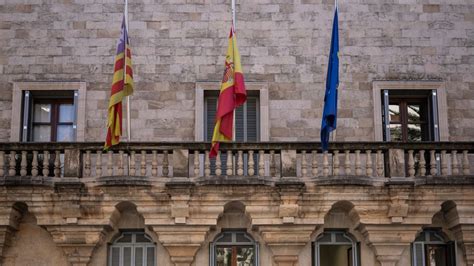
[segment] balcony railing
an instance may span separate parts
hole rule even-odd
[[[121,143],[105,153],[102,143],[0,143],[0,177],[7,181],[11,177],[18,177],[30,180],[38,180],[42,178],[82,178],[86,180],[129,176],[169,181],[187,179],[191,181],[210,179],[214,176],[238,180],[248,180],[257,179],[273,181],[289,178],[303,181],[333,179],[348,177],[378,180],[390,178],[441,177],[451,177],[474,176],[471,162],[474,160],[474,142],[433,142],[411,143],[361,142],[349,142],[331,143],[328,151],[322,154],[319,143],[303,142],[225,143],[221,144],[221,154],[214,159],[209,158],[210,143]]]

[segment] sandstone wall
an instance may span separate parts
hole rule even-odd
[[[474,135],[474,3],[469,0],[444,1],[388,0],[340,1],[340,99],[338,140],[373,140],[373,113],[372,80],[445,80],[448,94],[450,140],[471,140]],[[10,140],[11,110],[12,102],[12,81],[87,81],[86,141],[104,140],[107,100],[110,90],[115,47],[120,31],[123,1],[115,0],[94,1],[88,0],[0,0],[0,141]],[[129,18],[136,86],[136,91],[132,98],[133,140],[194,140],[194,91],[196,81],[220,81],[230,23],[230,2],[221,0],[131,0]],[[237,34],[246,80],[265,82],[269,84],[271,140],[318,140],[333,13],[333,0],[257,0],[253,1],[237,1]]]

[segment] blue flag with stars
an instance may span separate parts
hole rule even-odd
[[[337,100],[338,96],[339,74],[339,61],[338,54],[339,50],[338,31],[338,10],[336,5],[334,16],[330,51],[326,84],[322,122],[320,135],[321,137],[322,150],[326,151],[328,148],[329,139],[331,131],[336,130],[337,120]]]

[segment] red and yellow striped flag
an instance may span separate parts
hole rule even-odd
[[[210,157],[215,157],[219,151],[219,142],[231,142],[233,133],[233,118],[234,110],[245,102],[247,98],[242,69],[240,59],[240,55],[238,49],[234,30],[231,28],[229,39],[229,43],[225,63],[225,70],[221,84],[216,117],[216,122],[213,134],[211,151],[210,152]]]
[[[104,149],[107,149],[114,145],[118,144],[122,133],[122,100],[127,96],[133,94],[133,73],[132,68],[131,53],[129,45],[128,33],[126,23],[125,15],[122,23],[121,34],[117,47],[117,51],[115,59],[113,80],[108,109],[107,135]]]

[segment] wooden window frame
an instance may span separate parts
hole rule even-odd
[[[49,141],[53,142],[57,142],[57,132],[58,126],[63,125],[67,125],[74,126],[74,121],[70,122],[60,122],[59,119],[60,113],[59,115],[60,104],[72,104],[74,107],[74,99],[68,98],[43,98],[35,99],[33,96],[33,100],[31,106],[34,107],[35,104],[51,104],[51,115],[49,123],[45,122],[34,122],[34,108],[31,109],[29,116],[31,120],[31,124],[29,132],[29,138],[28,136],[29,141],[34,141],[34,127],[38,125],[49,125],[51,128],[50,139]]]

